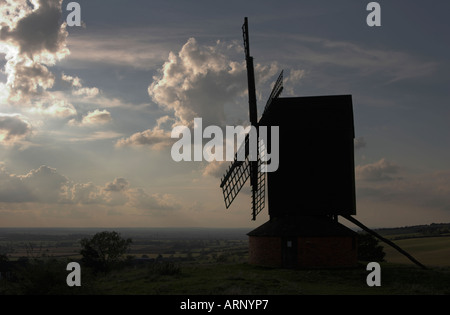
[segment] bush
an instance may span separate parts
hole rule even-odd
[[[383,250],[383,246],[379,245],[379,240],[370,234],[364,233],[359,233],[358,238],[358,260],[362,261],[379,262],[384,262],[385,253]]]
[[[105,231],[97,233],[90,239],[86,238],[81,240],[81,244],[82,248],[80,253],[83,257],[81,261],[84,265],[91,268],[96,272],[107,272],[114,268],[119,266],[126,260],[125,255],[133,241],[130,239],[125,239],[120,236],[120,234],[114,231],[112,232]]]

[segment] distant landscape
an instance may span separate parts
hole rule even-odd
[[[378,233],[393,241],[430,269],[422,270],[388,245],[381,243],[386,254],[385,261],[381,263],[383,272],[383,285],[378,288],[369,288],[365,282],[367,262],[360,262],[357,268],[333,270],[295,270],[259,267],[248,264],[248,238],[246,234],[251,229],[241,228],[220,229],[214,228],[117,228],[113,229],[91,228],[0,228],[0,254],[12,261],[24,259],[56,259],[64,262],[80,260],[80,240],[105,230],[116,231],[133,241],[128,254],[133,263],[128,267],[94,279],[89,275],[83,274],[83,294],[261,294],[450,294],[450,223],[376,229]],[[157,265],[147,263],[156,261],[161,263]],[[61,270],[62,277],[68,272]]]

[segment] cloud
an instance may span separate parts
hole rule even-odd
[[[116,146],[149,146],[155,149],[161,149],[173,144],[174,140],[170,138],[171,128],[177,125],[184,125],[192,128],[194,118],[202,118],[203,125],[214,125],[225,126],[226,122],[225,108],[238,108],[247,114],[245,98],[247,90],[246,72],[245,63],[235,61],[229,56],[242,49],[234,43],[228,44],[218,41],[213,45],[200,45],[194,38],[190,38],[182,47],[178,53],[170,52],[168,58],[159,71],[159,75],[155,76],[148,88],[149,95],[158,106],[169,114],[158,119],[155,127],[139,132],[117,141]],[[271,79],[279,70],[276,64],[265,66],[255,63],[256,82],[262,84]],[[238,103],[245,105],[241,107]]]
[[[68,180],[66,177],[60,174],[54,169],[44,165],[35,170],[30,171],[28,174],[19,177],[34,197],[35,201],[44,202],[61,202],[61,194],[63,191],[63,187],[67,184]]]
[[[291,69],[289,72],[288,76],[286,76],[283,80],[284,89],[285,93],[292,95],[296,94],[295,93],[294,91],[296,86],[298,86],[301,80],[305,77],[306,73],[306,71],[302,69]]]
[[[42,166],[35,170],[31,171],[25,175],[17,175],[9,173],[3,166],[0,169],[0,202],[42,202],[53,203],[62,201],[62,195],[61,195],[63,187],[67,182],[67,178],[57,173],[55,169],[50,168],[46,166]]]
[[[10,174],[2,164],[0,164],[0,202],[11,203],[18,202],[22,202],[35,201],[36,199],[33,195],[31,191],[22,180],[20,176],[17,176],[13,174]]]
[[[176,139],[171,139],[171,133],[170,129],[173,125],[176,120],[166,115],[157,119],[157,123],[154,128],[135,133],[129,137],[120,139],[116,143],[116,147],[133,146],[149,146],[154,149],[159,150],[169,146],[173,144]]]
[[[6,77],[6,83],[0,86],[2,103],[8,103],[12,106],[19,106],[31,115],[36,114],[42,116],[61,119],[77,116],[77,111],[72,102],[73,98],[91,99],[99,95],[100,91],[95,87],[84,87],[80,78],[64,74],[56,76],[49,67],[70,54],[67,44],[67,36],[66,23],[62,20],[61,0],[49,0],[17,1],[3,0],[0,11],[2,18],[0,25],[0,52],[6,61],[2,70]],[[109,113],[95,111],[88,114],[80,124],[84,125],[104,123],[110,120]],[[63,92],[71,90],[72,98],[66,93],[60,93],[55,87],[61,87]],[[59,85],[54,84],[58,80]]]
[[[68,83],[71,87],[76,87],[81,88],[82,86],[81,80],[79,77],[75,77],[62,73],[61,78],[63,81],[64,82]]]
[[[148,210],[174,210],[180,208],[181,206],[174,198],[172,195],[159,193],[151,194],[146,193],[142,188],[138,188],[128,190],[129,201],[131,205],[137,208]]]
[[[355,171],[355,175],[356,179],[360,180],[369,181],[384,181],[388,180],[399,179],[391,175],[397,174],[400,168],[397,164],[390,162],[383,158],[383,159],[373,163],[364,165],[360,165],[356,166]]]
[[[68,122],[69,125],[80,126],[96,126],[105,124],[111,121],[112,120],[110,112],[106,110],[99,110],[97,109],[93,111],[84,116],[81,121],[76,121],[78,120],[73,119]]]
[[[68,87],[72,89],[72,94],[76,96],[84,96],[90,98],[97,96],[100,92],[99,88],[94,87],[90,88],[86,87],[83,87],[82,81],[79,77],[75,77],[62,73],[61,78],[63,85],[68,85]]]
[[[246,91],[245,70],[243,64],[230,60],[226,54],[228,47],[218,41],[215,46],[200,46],[194,38],[190,38],[177,54],[170,51],[169,57],[160,70],[160,75],[155,77],[153,82],[148,88],[148,92],[153,101],[166,110],[174,113],[175,118],[185,125],[191,124],[195,117],[202,117],[207,124],[221,125],[225,123],[224,105],[228,103],[234,103],[237,96],[241,95]]]
[[[202,176],[210,176],[214,177],[219,178],[223,177],[227,169],[232,162],[228,161],[214,161],[207,163],[207,164],[203,170]]]
[[[144,30],[123,28],[114,32],[113,36],[109,33],[96,34],[92,33],[79,36],[72,33],[68,41],[68,45],[70,48],[70,63],[76,67],[78,63],[84,68],[88,63],[103,64],[118,67],[129,67],[141,70],[152,70],[164,61],[170,42],[163,39],[155,33],[149,32],[148,27]],[[167,32],[167,27],[163,30],[157,30]]]
[[[113,180],[115,181],[106,184],[104,190],[107,191],[115,191],[119,192],[120,191],[124,191],[129,185],[128,181],[126,179],[122,178],[117,178]]]
[[[5,7],[2,11],[2,20],[0,31],[0,38],[7,61],[5,68],[5,72],[8,78],[7,83],[10,93],[10,100],[17,102],[41,95],[54,84],[54,75],[48,70],[47,65],[52,65],[69,54],[66,44],[67,33],[65,23],[61,24],[62,15],[61,10],[61,0],[42,0],[38,1],[8,1],[4,2]]]
[[[39,0],[30,2],[26,1],[6,1],[7,10],[11,14],[5,14],[3,11],[3,16],[7,21],[0,30],[0,38],[5,41],[12,42],[19,46],[19,52],[31,58],[40,57],[53,57],[51,56],[40,56],[45,53],[49,53],[60,58],[67,54],[66,44],[67,32],[65,28],[65,24],[61,24],[62,16],[61,8],[62,0]]]
[[[55,79],[54,75],[49,71],[47,67],[41,64],[33,62],[29,59],[18,57],[18,61],[15,63],[12,71],[8,73],[8,76],[10,95],[9,99],[15,102],[20,102],[24,100],[28,100],[33,97],[38,97],[43,95],[45,91],[53,86]]]
[[[90,98],[97,96],[100,92],[100,91],[98,88],[94,87],[90,88],[84,87],[82,88],[76,89],[72,91],[72,94],[76,96],[84,96]]]
[[[0,203],[28,203],[33,202],[38,203],[67,205],[69,204],[83,207],[87,205],[96,205],[108,207],[115,207],[119,206],[141,210],[146,212],[150,210],[158,211],[161,210],[174,210],[182,207],[172,194],[153,193],[148,193],[143,188],[132,187],[128,180],[124,178],[116,178],[102,186],[91,183],[75,183],[65,176],[60,174],[57,170],[44,165],[31,171],[24,175],[19,175],[8,172],[2,163],[0,163]]]
[[[54,96],[50,96],[46,99],[44,99],[35,103],[34,106],[28,109],[28,112],[32,114],[36,114],[53,118],[66,118],[74,116],[78,113],[75,108],[71,103],[64,99],[56,98]]]
[[[103,202],[103,199],[100,193],[99,187],[94,184],[90,182],[88,183],[74,183],[71,187],[67,187],[66,193],[66,197],[70,203],[87,205],[92,204],[99,204]]]
[[[32,134],[32,130],[31,125],[23,116],[16,114],[11,115],[5,114],[0,114],[0,143],[8,145],[13,144],[25,139]]]

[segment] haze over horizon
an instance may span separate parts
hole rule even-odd
[[[230,162],[174,162],[170,155],[172,126],[191,124],[195,117],[202,117],[204,126],[248,125],[248,107],[246,73],[241,27],[245,17],[249,17],[250,49],[255,61],[256,87],[260,115],[280,70],[284,69],[285,79],[282,97],[298,96],[352,94],[354,106],[357,219],[369,227],[393,227],[450,222],[450,113],[448,87],[450,80],[449,3],[442,0],[427,2],[415,0],[380,1],[382,27],[369,27],[366,23],[368,1],[222,1],[140,0],[80,1],[82,27],[66,26],[67,0],[0,1],[0,227],[256,227],[268,220],[267,205],[255,222],[251,221],[251,199],[248,188],[243,190],[229,209],[225,209],[219,180]],[[316,139],[326,146],[328,139]]]

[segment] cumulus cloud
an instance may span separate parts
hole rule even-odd
[[[106,110],[99,110],[97,109],[93,111],[84,116],[81,121],[77,121],[76,119],[73,119],[69,121],[69,125],[80,126],[96,126],[108,123],[112,120],[110,112]]]
[[[5,66],[5,72],[8,78],[6,83],[10,93],[10,100],[18,102],[42,95],[45,91],[53,86],[55,78],[53,74],[48,70],[47,65],[52,65],[69,54],[66,44],[67,33],[65,23],[61,24],[61,0],[40,0],[38,1],[4,1],[2,12],[2,22],[0,26],[0,39],[3,45],[2,51],[6,56],[7,62]]]
[[[63,187],[67,184],[68,180],[66,177],[60,174],[54,169],[47,166],[42,166],[37,169],[31,171],[27,174],[19,177],[27,188],[28,188],[32,195],[36,199],[33,201],[46,202],[61,202],[61,194],[63,191]]]
[[[154,128],[135,133],[129,137],[121,139],[117,141],[116,146],[120,147],[127,146],[149,146],[155,149],[161,149],[171,145],[174,143],[174,139],[171,138],[171,132],[170,130],[175,122],[175,119],[171,118],[167,115],[157,119],[157,123]]]
[[[24,203],[33,202],[51,204],[69,204],[81,206],[90,205],[96,205],[112,207],[121,206],[139,209],[143,211],[154,210],[173,210],[181,207],[174,196],[169,194],[153,193],[149,193],[141,188],[132,187],[127,179],[123,178],[116,178],[102,186],[91,183],[75,183],[54,169],[44,165],[23,175],[19,175],[11,173],[0,162],[0,203]]]
[[[46,52],[54,54],[58,57],[61,57],[68,53],[66,46],[66,42],[67,32],[65,28],[65,24],[61,24],[62,16],[61,8],[62,0],[37,0],[33,1],[4,1],[5,9],[4,7],[3,18],[8,21],[3,24],[0,30],[0,38],[5,41],[12,42],[18,45],[20,49],[20,53],[26,55],[31,58],[40,57],[54,57],[56,56],[40,56]]]
[[[227,48],[218,41],[215,46],[200,46],[194,38],[190,38],[177,54],[170,52],[169,57],[160,70],[160,75],[154,78],[153,82],[148,88],[148,92],[153,101],[166,110],[173,111],[175,116],[182,124],[187,125],[191,123],[195,117],[202,117],[206,123],[219,125],[225,123],[224,104],[235,102],[235,97],[245,92],[245,68],[242,63],[231,61],[224,52]]]
[[[3,166],[0,169],[0,202],[48,202],[52,203],[62,201],[62,195],[61,195],[64,184],[67,183],[67,178],[57,173],[55,169],[50,168],[46,166],[42,166],[35,170],[31,171],[25,175],[18,175],[9,173]]]
[[[398,179],[398,177],[392,177],[399,172],[400,168],[397,164],[390,162],[383,158],[383,159],[373,163],[364,165],[358,165],[355,169],[355,173],[356,179],[367,181],[382,181],[389,180]]]
[[[159,71],[159,75],[155,76],[148,88],[149,95],[160,108],[171,114],[159,118],[155,127],[134,134],[127,138],[120,139],[116,146],[140,146],[145,145],[158,149],[164,148],[173,143],[170,134],[172,128],[177,125],[183,125],[193,128],[193,120],[198,117],[202,119],[204,125],[212,125],[225,126],[226,122],[225,108],[229,105],[229,107],[242,109],[242,114],[247,115],[246,97],[247,87],[245,62],[233,60],[230,56],[241,48],[234,43],[228,44],[218,41],[213,45],[200,45],[194,38],[190,38],[182,47],[178,53],[170,52],[167,60]],[[265,83],[276,75],[280,68],[275,64],[264,66],[255,63],[256,83]],[[246,104],[242,107],[238,104]]]
[[[15,64],[12,71],[9,73],[10,85],[9,84],[10,92],[10,100],[17,102],[24,100],[28,100],[33,97],[38,97],[43,95],[45,91],[53,86],[55,78],[53,74],[49,71],[47,67],[41,64],[33,62],[29,59],[17,58],[18,60]]]
[[[67,93],[60,93],[54,88],[61,86],[62,90],[71,89],[72,98],[94,98],[101,92],[95,87],[84,87],[80,78],[64,74],[60,76],[53,73],[50,67],[70,54],[67,44],[67,35],[66,24],[62,18],[62,0],[2,0],[0,7],[0,55],[6,59],[2,71],[6,77],[6,83],[0,85],[2,103],[20,107],[31,114],[36,114],[54,118],[62,119],[77,115],[77,111]],[[87,125],[95,120],[95,123],[103,122],[108,119],[105,113],[94,112],[86,120]],[[56,81],[63,83],[59,85],[55,84]]]
[[[9,145],[25,139],[30,135],[32,131],[31,124],[27,122],[25,118],[20,115],[16,114],[11,115],[5,114],[0,114],[0,143]]]

